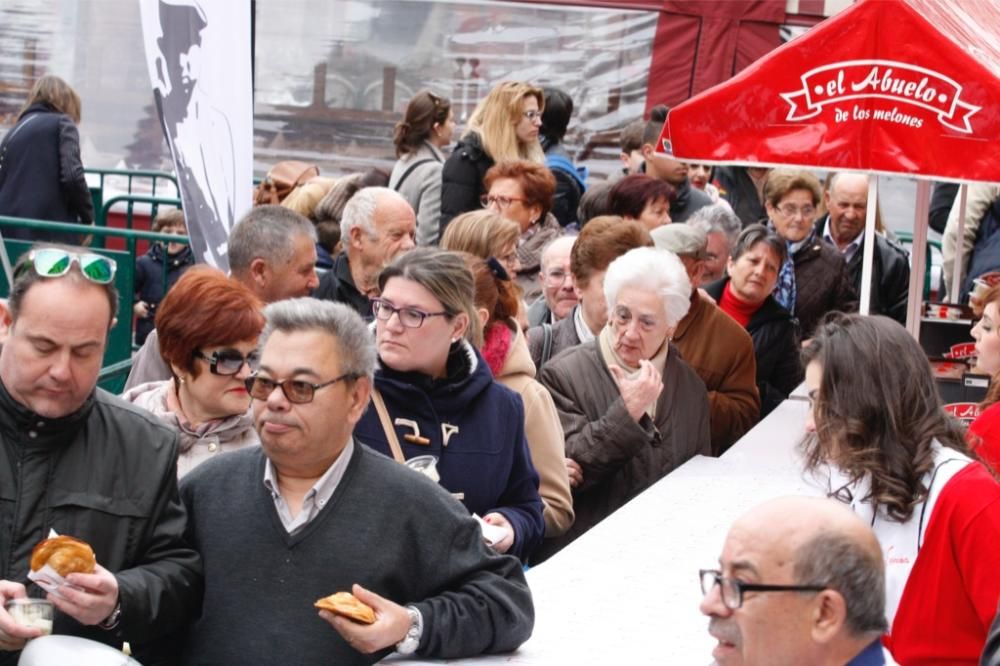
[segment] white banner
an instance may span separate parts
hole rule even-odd
[[[252,205],[253,115],[251,63],[251,28],[250,3],[245,0],[139,0],[147,64],[163,131],[170,148],[193,249],[198,260],[228,271],[227,238],[234,224]]]

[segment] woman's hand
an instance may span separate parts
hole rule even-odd
[[[142,319],[147,318],[149,313],[147,304],[140,300],[135,303],[133,309],[134,314],[137,318]]]
[[[630,378],[623,369],[617,366],[609,366],[610,371],[617,385],[629,415],[637,422],[641,419],[647,408],[657,400],[663,388],[662,376],[649,360],[641,360],[639,372]]]
[[[506,553],[512,546],[514,542],[514,531],[512,526],[506,518],[499,512],[490,512],[482,518],[486,523],[503,528],[505,531],[505,536],[501,539],[493,543],[492,548],[499,553]]]

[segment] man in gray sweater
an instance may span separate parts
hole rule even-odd
[[[351,431],[368,406],[376,358],[373,340],[359,316],[345,305],[302,298],[268,305],[260,370],[247,381],[262,446],[219,456],[185,477],[180,492],[189,512],[189,537],[205,562],[205,590],[202,614],[191,628],[185,649],[185,663],[242,664],[375,663],[392,651],[435,658],[457,658],[515,649],[530,636],[535,618],[531,596],[517,559],[492,552],[485,544],[479,527],[460,504],[432,480],[354,442]],[[314,600],[347,590],[374,610],[375,623],[363,624],[313,608]]]

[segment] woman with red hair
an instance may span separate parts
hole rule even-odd
[[[189,270],[168,293],[160,305],[155,321],[161,354],[171,370],[172,379],[142,384],[131,389],[122,396],[125,400],[150,411],[180,434],[178,477],[182,477],[200,463],[217,454],[259,443],[254,427],[245,380],[259,366],[257,340],[265,324],[261,301],[246,287],[213,268],[196,267]]]

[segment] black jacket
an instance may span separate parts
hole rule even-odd
[[[729,202],[735,213],[740,219],[744,227],[757,222],[767,217],[766,209],[761,201],[756,188],[748,173],[747,167],[731,166],[733,167],[717,167],[713,172],[713,178],[720,189],[721,196]]]
[[[176,478],[177,434],[153,416],[97,388],[79,411],[56,420],[42,417],[15,401],[0,383],[0,579],[27,582],[32,548],[53,529],[59,534],[83,539],[93,547],[99,564],[116,575],[122,612],[119,627],[111,632],[82,625],[57,610],[53,633],[77,635],[117,647],[127,640],[142,663],[167,663],[170,650],[162,643],[170,632],[178,630],[199,613],[203,585],[201,559],[184,539],[187,515],[179,499]],[[0,653],[0,664],[15,664],[17,653]],[[44,591],[32,584],[28,586],[28,596],[41,597]]]
[[[842,254],[835,248],[820,240],[819,234],[814,234],[792,257],[795,271],[796,295],[794,314],[799,323],[801,336],[805,339],[811,338],[817,325],[827,313],[832,311],[853,312],[857,310],[857,297]]]
[[[367,321],[371,321],[373,318],[370,299],[359,291],[356,286],[350,272],[349,260],[346,252],[341,252],[334,259],[333,266],[323,274],[317,287],[312,296],[319,299],[343,303],[353,309]]]
[[[478,134],[471,132],[460,140],[444,164],[442,173],[440,233],[443,235],[448,223],[457,215],[481,208],[480,198],[485,192],[483,181],[486,173],[494,164],[494,160],[484,149]]]
[[[746,327],[752,339],[756,361],[756,382],[761,400],[761,419],[784,401],[803,379],[803,372],[800,361],[797,320],[770,295],[751,318]],[[730,280],[726,277],[703,288],[716,302],[720,302],[726,285]]]
[[[910,274],[908,253],[903,248],[880,234],[875,234],[875,240],[873,273],[871,289],[870,312],[891,317],[905,326]],[[863,246],[858,249],[847,263],[847,270],[855,292],[860,298],[863,263]],[[816,224],[817,237],[822,238],[829,215],[822,217]]]
[[[136,298],[146,303],[148,307],[148,317],[136,320],[136,344],[142,345],[154,327],[156,308],[167,292],[177,281],[184,272],[196,262],[190,246],[186,246],[179,252],[173,255],[168,255],[163,244],[156,241],[146,253],[137,259],[134,286]]]
[[[35,104],[25,110],[14,127],[8,132],[0,146],[0,215],[51,221],[92,224],[94,220],[93,202],[87,185],[81,160],[78,129],[69,117],[44,104]],[[68,238],[66,234],[50,233],[8,227],[4,229],[4,237],[28,240],[44,240],[76,243],[78,239]]]

